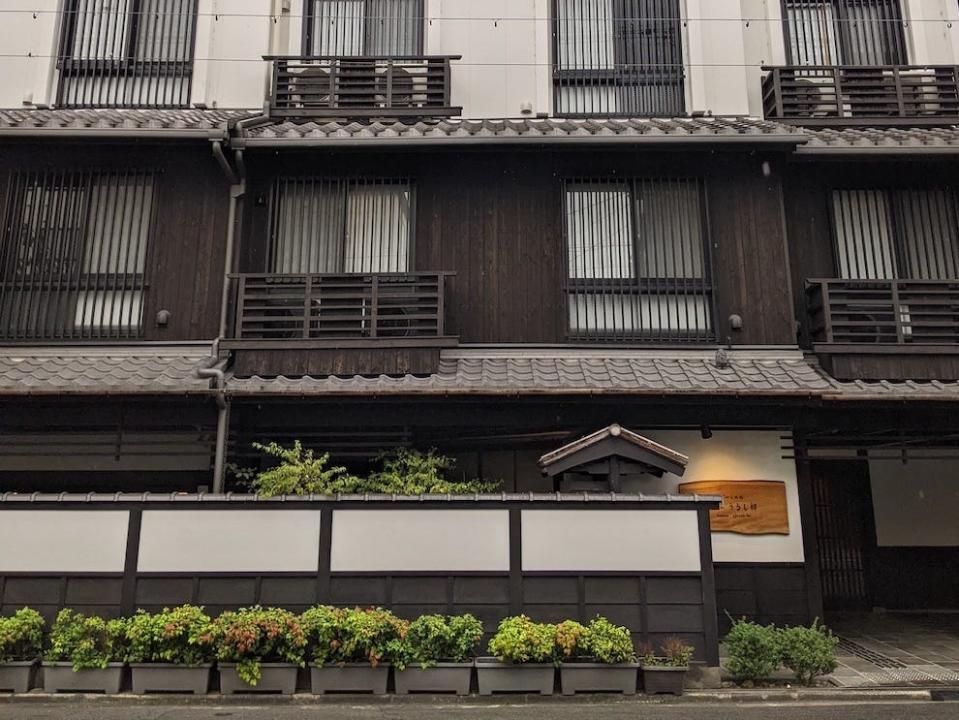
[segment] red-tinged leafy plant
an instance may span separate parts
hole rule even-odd
[[[158,613],[149,613],[141,610],[128,621],[126,633],[129,646],[127,661],[137,663],[169,663],[194,666],[210,663],[216,654],[213,633],[213,621],[200,607],[185,605],[174,609],[166,609]]]
[[[213,637],[216,649],[216,656],[219,661],[236,663],[237,676],[249,685],[256,686],[261,678],[261,664],[265,662],[281,662],[302,665],[306,643],[305,635],[299,617],[283,609],[256,606],[223,613],[213,624]]]
[[[391,662],[402,653],[402,644],[410,624],[390,612],[379,608],[361,609],[342,609],[320,606],[307,611],[301,618],[307,640],[307,655],[316,665],[368,662],[373,668],[384,662]]]

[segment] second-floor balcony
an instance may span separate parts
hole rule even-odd
[[[312,56],[308,57],[266,57],[273,63],[269,114],[274,117],[291,118],[426,118],[460,116],[462,108],[453,106],[451,100],[450,64],[460,56],[349,57]]]
[[[836,125],[941,125],[959,122],[959,66],[910,66],[902,65],[874,66],[800,66],[764,67],[767,73],[763,80],[763,106],[766,119],[795,123],[810,127]]]

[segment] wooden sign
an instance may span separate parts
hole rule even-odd
[[[679,484],[679,492],[683,494],[718,495],[724,497],[720,508],[710,511],[710,524],[712,532],[724,532],[748,535],[778,534],[789,535],[789,523],[785,483],[773,481],[704,481]]]

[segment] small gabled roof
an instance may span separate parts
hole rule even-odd
[[[541,457],[539,463],[545,475],[552,477],[571,470],[616,456],[648,468],[652,473],[660,475],[666,472],[682,476],[690,458],[682,454],[614,423],[609,426],[570,443]]]

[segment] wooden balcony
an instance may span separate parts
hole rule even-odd
[[[848,126],[943,125],[959,122],[959,66],[790,66],[762,68],[767,72],[763,80],[763,103],[765,119],[812,127],[841,125]]]
[[[806,299],[809,323],[808,328],[814,349],[830,372],[841,379],[944,380],[959,379],[959,279],[939,281],[921,280],[875,280],[813,279],[806,282]]]
[[[461,56],[357,57],[320,56],[296,57],[267,56],[272,63],[272,77],[269,111],[271,117],[312,119],[319,118],[434,118],[458,116],[463,109],[451,105],[451,62]]]
[[[242,274],[231,276],[235,287],[233,337],[223,342],[223,347],[236,351],[234,370],[239,376],[428,374],[437,370],[440,348],[454,346],[457,340],[445,334],[446,271],[403,273],[335,274]]]

